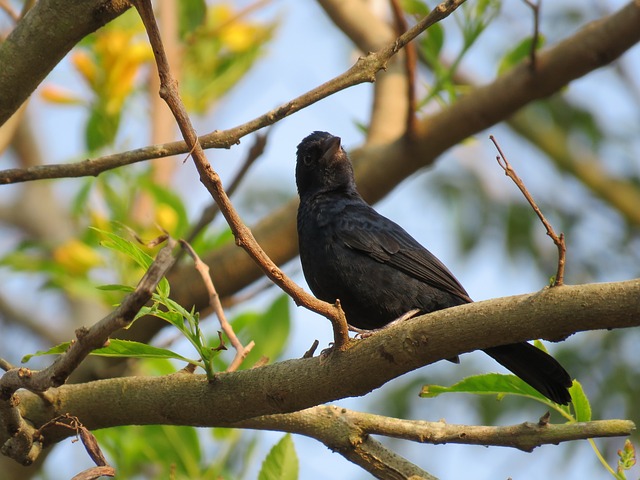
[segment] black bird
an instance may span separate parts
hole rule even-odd
[[[414,309],[424,314],[473,301],[467,292],[443,263],[394,222],[381,215],[365,202],[357,190],[351,163],[341,144],[341,139],[326,132],[316,131],[302,140],[297,149],[296,180],[300,201],[297,218],[300,258],[307,283],[318,298],[332,303],[339,299],[349,324],[359,329],[379,329]],[[570,376],[554,358],[527,342],[523,342],[484,349],[486,353],[548,398],[560,404],[570,403],[568,388],[572,383]]]

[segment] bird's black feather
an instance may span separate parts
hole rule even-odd
[[[297,220],[301,263],[309,286],[317,297],[329,302],[339,299],[350,325],[362,329],[380,328],[413,309],[426,313],[470,302],[471,298],[446,266],[397,224],[378,213],[362,199],[356,188],[352,165],[338,138],[326,132],[314,132],[301,142],[297,152],[296,179],[300,201]],[[553,401],[564,405],[571,400],[567,389],[572,383],[569,375],[554,358],[526,342],[487,349],[486,353]]]

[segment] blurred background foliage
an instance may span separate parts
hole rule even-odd
[[[202,206],[192,203],[188,189],[153,179],[157,161],[102,173],[99,177],[64,182],[63,192],[48,185],[24,185],[0,195],[1,248],[0,273],[7,288],[0,296],[0,352],[13,359],[67,337],[76,325],[88,322],[77,303],[89,302],[95,319],[97,306],[106,311],[118,300],[116,292],[95,289],[105,283],[135,284],[142,271],[134,263],[101,246],[101,237],[90,226],[128,237],[131,230],[147,242],[165,230],[178,239],[189,235]],[[508,157],[557,231],[565,234],[568,245],[567,284],[626,279],[640,276],[640,88],[637,67],[624,57],[590,83],[528,106],[496,127]],[[483,269],[511,264],[540,289],[555,272],[556,250],[526,202],[495,165],[479,162],[477,156],[491,159],[496,153],[478,146],[478,138],[467,140],[434,169],[416,176],[412,189],[434,210],[442,211],[449,244],[458,263],[457,275],[490,253],[500,260],[479,263]],[[144,30],[135,12],[131,10],[86,39],[70,53],[65,73],[78,88],[68,88],[55,81],[46,81],[37,94],[47,104],[80,112],[84,127],[81,145],[68,161],[127,150],[135,122],[147,122],[155,68]],[[190,112],[211,128],[217,106],[243,85],[269,53],[281,30],[287,27],[287,7],[267,1],[209,3],[202,0],[164,2],[158,16],[177,14],[177,30],[164,41],[174,43],[180,53],[172,63],[180,78],[180,91]],[[418,116],[426,116],[455,102],[464,93],[529,58],[532,41],[531,12],[496,0],[468,2],[449,20],[434,26],[416,42],[419,57]],[[255,432],[150,426],[120,427],[96,433],[123,478],[214,478],[251,478],[265,457],[255,454],[262,435]],[[636,351],[638,330],[581,335],[554,347],[553,354],[582,382],[590,397],[594,418],[624,417],[639,423],[640,371]],[[273,288],[254,288],[227,302],[232,324],[244,343],[254,339],[258,345],[242,368],[248,368],[265,355],[272,362],[290,355],[292,321],[289,300]],[[425,401],[416,395],[424,383],[452,384],[445,371],[430,367],[400,379],[363,401],[374,411],[402,418],[421,418]],[[603,2],[544,4],[539,45],[552,44],[613,7]],[[249,180],[234,200],[245,217],[255,221],[257,211],[266,214],[294,194],[289,182]],[[457,398],[476,422],[494,424],[507,421],[524,406],[524,400],[497,401],[489,397]],[[227,227],[218,219],[192,241],[197,253],[205,253],[233,241]],[[132,362],[131,373],[148,375],[174,372],[177,366],[162,359]],[[14,216],[17,205],[27,211],[34,197],[55,226],[31,227],[29,214]],[[1,158],[4,165],[27,166],[33,162],[18,138]],[[435,3],[416,0],[401,2],[409,20],[425,14]],[[185,349],[175,332],[164,329],[153,343]],[[292,443],[285,436],[268,456],[292,455]],[[346,68],[353,50],[346,42],[337,55]],[[241,93],[246,102],[261,94],[254,82]],[[39,474],[41,478],[56,478],[53,457]],[[621,439],[601,443],[609,456],[622,445]],[[205,327],[212,346],[219,340],[211,320]],[[231,358],[221,355],[215,358],[216,368],[224,370]],[[472,362],[462,362],[459,375],[474,372]],[[140,247],[153,256],[158,248]],[[297,139],[289,139],[289,157]],[[319,45],[308,45],[310,55]],[[41,145],[42,158],[49,147]],[[56,308],[55,320],[47,318]]]

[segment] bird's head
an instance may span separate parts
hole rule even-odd
[[[298,191],[300,197],[317,193],[322,191],[343,190],[355,190],[353,167],[345,151],[341,146],[341,139],[326,132],[316,131],[302,140],[297,149],[296,180]]]

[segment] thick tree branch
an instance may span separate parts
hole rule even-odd
[[[607,420],[556,424],[536,422],[527,422],[506,426],[482,426],[449,424],[444,421],[433,422],[418,420],[406,420],[349,410],[338,406],[326,405],[319,406],[287,414],[265,416],[234,423],[233,427],[269,430],[278,430],[305,435],[316,439],[344,455],[343,451],[354,450],[358,443],[357,439],[364,441],[368,435],[374,434],[422,443],[437,444],[453,443],[458,444],[510,447],[529,452],[542,445],[589,438],[630,435],[635,428],[633,422],[626,420]],[[332,418],[332,423],[326,422],[327,418]]]
[[[90,429],[132,424],[167,424],[204,426],[225,425],[260,416],[295,411],[347,397],[364,395],[400,375],[442,359],[473,350],[535,338],[560,339],[579,331],[640,326],[640,279],[626,282],[557,287],[530,294],[478,302],[437,312],[409,320],[356,343],[345,351],[334,351],[328,358],[318,357],[286,361],[249,370],[219,374],[213,382],[208,382],[205,376],[180,374],[154,378],[142,377],[109,379],[78,385],[65,385],[47,392],[51,405],[31,394],[18,392],[22,416],[29,419],[37,427],[59,414],[66,413],[76,416]],[[49,444],[67,436],[69,432],[50,432],[44,442]],[[6,431],[0,430],[0,443],[4,442]],[[238,401],[243,404],[243,409],[237,409]]]

